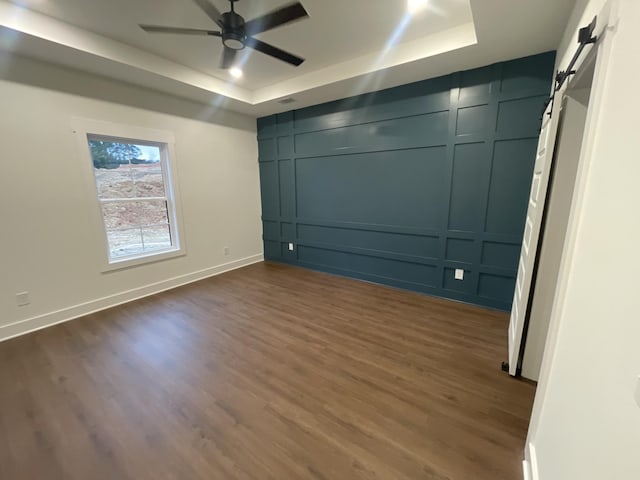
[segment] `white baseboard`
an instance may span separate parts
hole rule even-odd
[[[539,480],[538,467],[535,447],[532,443],[528,443],[527,446],[526,458],[523,462],[523,468],[524,480]]]
[[[128,302],[210,277],[256,263],[264,260],[263,253],[248,257],[198,271],[143,286],[76,305],[19,321],[6,325],[0,326],[0,341],[6,340],[38,330]]]
[[[523,479],[526,480],[532,480],[532,477],[530,465],[528,461],[527,460],[523,460],[522,465],[523,463]]]

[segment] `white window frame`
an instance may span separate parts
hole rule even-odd
[[[72,120],[72,130],[76,137],[80,159],[83,164],[89,193],[93,196],[91,212],[92,221],[96,234],[103,246],[101,271],[106,272],[159,261],[186,255],[185,241],[182,237],[183,228],[178,187],[174,136],[171,132],[115,123],[77,118]],[[118,141],[135,144],[159,146],[165,191],[172,244],[170,248],[117,258],[111,258],[106,226],[104,222],[89,143],[90,138],[108,141]],[[150,197],[143,200],[154,200]]]

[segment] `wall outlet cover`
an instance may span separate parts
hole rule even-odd
[[[293,243],[289,243],[288,246],[289,251],[293,251],[294,249],[294,245]]]
[[[463,280],[464,278],[464,270],[462,269],[456,269],[455,272],[455,279],[458,280]]]
[[[225,256],[229,255],[230,250],[229,247],[224,247],[224,254]]]
[[[25,306],[30,304],[29,293],[27,292],[21,292],[16,294],[16,304],[19,306]]]

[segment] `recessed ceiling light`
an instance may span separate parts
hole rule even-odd
[[[409,13],[413,14],[417,13],[422,10],[427,6],[429,0],[407,0],[407,6]]]
[[[234,67],[230,69],[229,72],[231,76],[237,79],[242,77],[243,76],[243,72],[240,68]]]

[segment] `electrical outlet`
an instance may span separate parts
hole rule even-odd
[[[16,302],[17,306],[25,306],[30,304],[29,293],[27,292],[16,293]]]
[[[463,280],[464,278],[464,270],[462,269],[456,269],[455,272],[455,279],[458,280]]]
[[[635,400],[639,408],[640,406],[640,376],[638,376],[637,383],[636,382]]]
[[[290,251],[294,251],[294,243],[289,243],[288,246],[288,250]]]
[[[229,247],[225,246],[223,250],[224,251],[224,255],[227,256],[230,254],[230,250]]]

